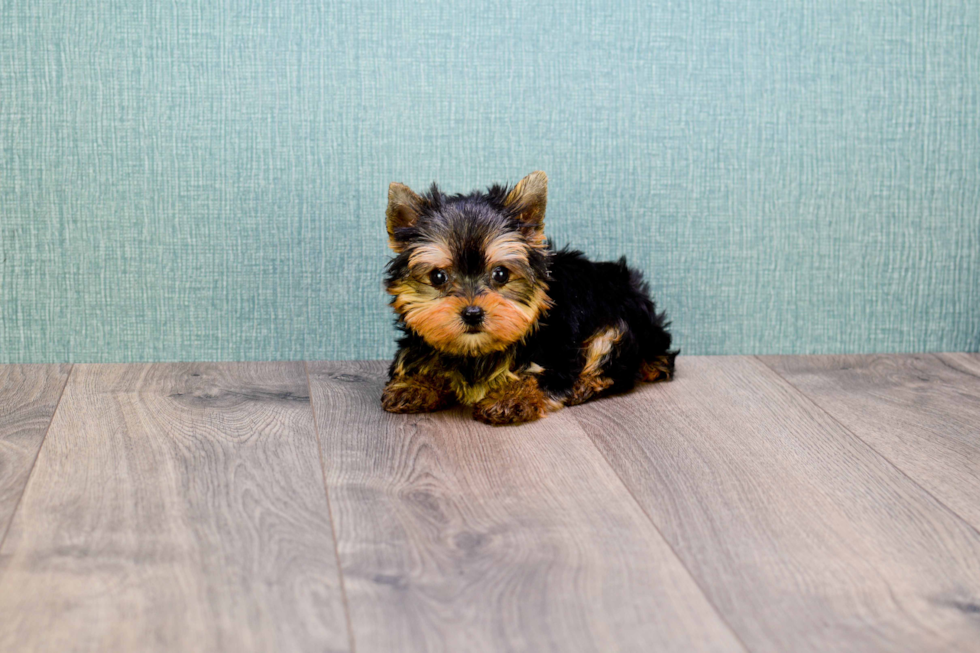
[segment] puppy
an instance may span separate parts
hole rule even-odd
[[[383,409],[399,414],[435,411],[459,403],[471,406],[474,419],[494,425],[514,424],[539,419],[550,411],[632,388],[636,381],[667,381],[673,377],[675,356],[663,314],[657,312],[641,274],[624,262],[591,262],[579,250],[553,250],[544,233],[548,177],[541,171],[530,174],[512,188],[494,184],[486,192],[446,195],[434,185],[420,196],[401,183],[390,184],[386,217],[389,244],[396,255],[387,265],[386,287],[402,333],[382,396]]]

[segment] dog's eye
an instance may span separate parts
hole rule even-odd
[[[443,270],[439,269],[433,269],[429,274],[429,279],[432,285],[437,287],[443,285],[447,282],[448,278],[446,274]]]
[[[506,284],[510,277],[510,272],[506,268],[501,266],[496,266],[491,273],[491,277],[494,282],[500,285]]]

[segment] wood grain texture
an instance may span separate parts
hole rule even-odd
[[[761,357],[762,361],[817,404],[975,527],[980,529],[980,356],[967,354]]]
[[[461,409],[421,416],[387,414],[379,408],[385,363],[316,363],[309,370],[342,567],[358,653],[524,651],[534,652],[617,651],[738,651],[742,648],[574,420],[563,413],[520,427],[494,428],[475,422]]]
[[[70,372],[70,365],[0,365],[0,544],[4,539],[10,520],[19,501]]]
[[[302,363],[269,364],[177,364],[75,367],[0,556],[0,651],[348,651],[348,639],[311,407]]]
[[[977,651],[980,640],[980,534],[757,360],[744,357],[678,358],[678,376],[672,383],[644,387],[629,395],[587,404],[574,414],[616,469],[724,617],[751,651],[910,651]]]

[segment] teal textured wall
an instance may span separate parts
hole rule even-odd
[[[400,180],[418,189],[437,179],[448,190],[468,190],[542,169],[550,173],[549,233],[598,257],[626,255],[649,276],[685,353],[738,353],[972,350],[980,349],[980,4],[974,0],[770,0],[658,2],[600,0],[501,2],[201,1],[0,0],[0,362],[389,357],[393,332],[379,277],[386,257],[383,216],[388,181]]]

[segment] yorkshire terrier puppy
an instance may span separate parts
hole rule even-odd
[[[579,251],[552,249],[543,232],[548,178],[540,171],[530,174],[512,188],[498,185],[466,195],[444,195],[435,184],[421,197],[401,183],[390,184],[386,214],[389,245],[397,255],[387,264],[386,287],[402,333],[382,397],[383,409],[398,413],[430,412],[458,403],[472,406],[474,418],[493,425],[512,424],[538,419],[549,411],[632,388],[636,381],[667,381],[673,376],[675,355],[662,313],[658,314],[639,271],[627,267],[624,257],[617,262],[591,262]]]

